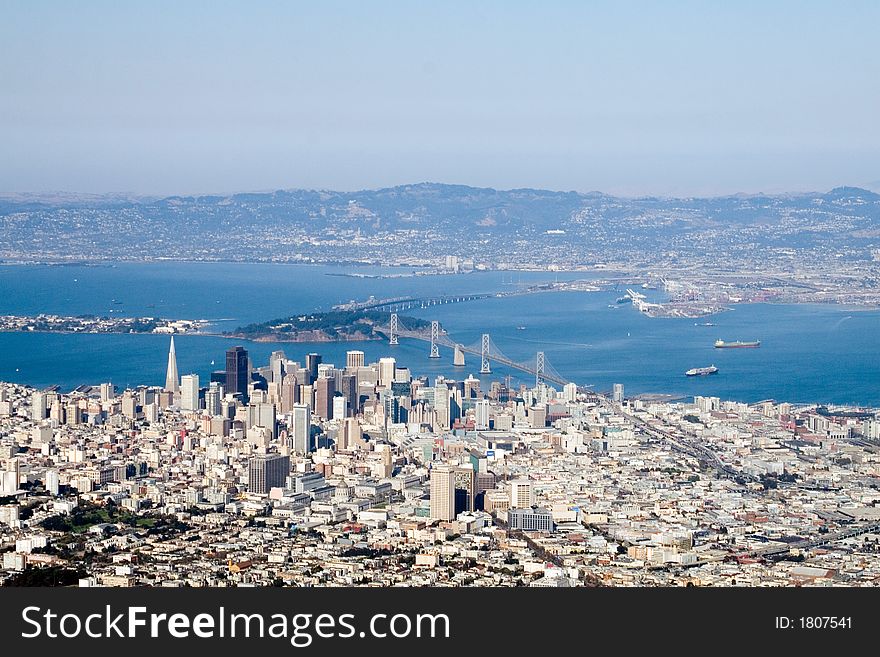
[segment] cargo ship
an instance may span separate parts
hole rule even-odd
[[[714,348],[756,348],[760,346],[760,341],[739,341],[727,342],[723,340],[717,340],[714,344]]]
[[[718,372],[718,368],[713,365],[709,367],[694,368],[689,370],[685,372],[686,376],[702,376],[707,375],[714,374]]]

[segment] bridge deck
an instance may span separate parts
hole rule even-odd
[[[530,374],[534,377],[537,373],[537,369],[515,361],[503,356],[489,353],[489,357],[490,361]],[[482,357],[482,350],[462,345],[454,342],[445,335],[442,335],[435,341],[438,345],[453,349],[458,345],[464,352],[477,356]],[[396,334],[400,337],[419,340],[430,343],[431,339],[430,336],[419,332],[404,330],[399,330]],[[554,374],[546,372],[542,374],[542,378],[549,382],[564,386],[570,381]],[[388,331],[387,327],[383,327],[380,330]]]

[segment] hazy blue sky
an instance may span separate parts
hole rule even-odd
[[[356,189],[423,181],[638,194],[694,194],[821,189],[843,184],[880,184],[880,1],[863,2],[385,2],[45,2],[0,0],[0,191],[127,191],[149,194],[217,192],[300,187]]]

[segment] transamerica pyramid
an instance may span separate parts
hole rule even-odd
[[[165,386],[164,387],[165,391],[173,392],[175,396],[179,394],[179,380],[175,348],[173,335],[171,339],[169,352]]]

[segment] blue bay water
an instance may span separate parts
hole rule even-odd
[[[606,392],[614,382],[624,383],[627,394],[713,395],[750,402],[771,398],[781,401],[880,405],[880,312],[828,305],[738,305],[731,311],[708,318],[715,326],[697,326],[705,320],[647,318],[628,305],[614,304],[619,291],[595,292],[553,292],[438,306],[406,313],[440,321],[454,341],[475,345],[484,331],[506,355],[517,361],[532,360],[540,349],[558,372],[576,382]],[[87,314],[208,319],[221,331],[298,312],[326,310],[336,303],[369,297],[418,296],[510,290],[513,283],[527,284],[585,277],[579,274],[478,272],[471,274],[377,279],[334,276],[339,273],[390,273],[402,270],[296,265],[167,262],[108,266],[0,266],[0,314]],[[0,379],[38,386],[59,385],[63,389],[110,380],[120,386],[163,383],[169,337],[157,335],[83,335],[0,333]],[[479,371],[478,359],[469,355],[466,368],[452,368],[452,353],[442,348],[440,362],[427,359],[428,344],[404,339],[396,348],[380,342],[336,343],[243,343],[260,366],[274,349],[283,349],[290,358],[301,361],[310,350],[322,353],[324,361],[343,365],[346,349],[363,349],[368,360],[391,354],[416,374],[462,376]],[[218,336],[176,336],[180,373],[196,372],[205,377],[223,365],[224,350],[237,342]],[[717,350],[712,343],[717,340],[762,340],[760,349]],[[685,369],[715,364],[720,373],[707,377],[684,377]],[[529,376],[512,370],[513,381],[532,381]],[[503,368],[495,367],[491,379],[509,374]]]

